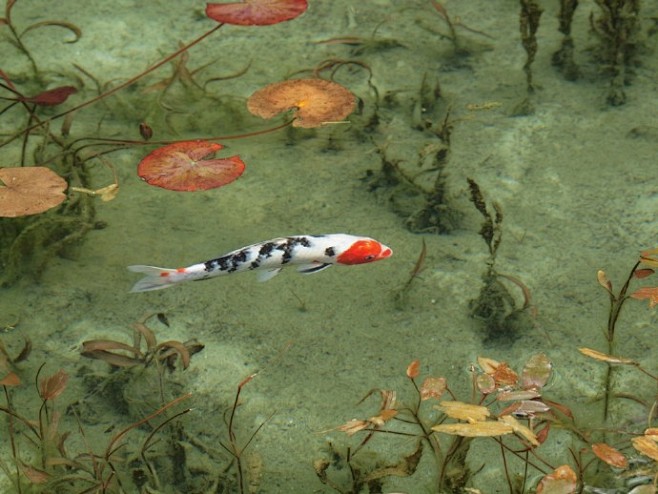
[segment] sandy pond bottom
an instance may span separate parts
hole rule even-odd
[[[63,414],[60,429],[70,431],[69,452],[101,451],[113,434],[163,405],[156,368],[113,372],[105,363],[80,358],[82,341],[103,338],[132,342],[132,324],[148,313],[166,313],[169,325],[148,321],[159,341],[197,339],[206,346],[187,369],[163,376],[167,399],[191,392],[185,406],[193,408],[149,453],[162,481],[159,492],[179,492],[182,474],[189,492],[209,492],[216,479],[232,479],[228,456],[217,441],[227,441],[226,413],[243,378],[259,373],[243,390],[234,428],[241,445],[262,425],[244,455],[252,492],[335,492],[317,479],[312,463],[360,442],[332,429],[352,419],[376,415],[379,394],[357,404],[371,389],[397,390],[400,403],[413,404],[415,395],[404,373],[411,360],[420,359],[422,375],[444,376],[459,399],[470,400],[470,367],[479,355],[505,361],[518,371],[535,352],[546,352],[556,371],[546,395],[573,408],[579,424],[597,423],[601,417],[600,388],[604,367],[579,355],[577,347],[605,348],[608,295],[596,284],[596,270],[605,268],[616,287],[622,283],[641,250],[655,246],[658,182],[656,178],[655,80],[656,59],[642,53],[623,106],[610,107],[604,102],[608,83],[593,64],[587,20],[595,2],[581,2],[574,22],[576,57],[585,77],[568,83],[551,67],[551,55],[560,44],[556,6],[547,6],[540,25],[532,115],[510,116],[525,96],[524,53],[519,41],[517,4],[446,1],[447,12],[473,30],[456,31],[468,55],[456,58],[443,21],[426,1],[314,2],[300,19],[268,28],[225,28],[188,54],[191,69],[217,59],[198,79],[235,73],[252,63],[244,76],[208,86],[215,99],[195,102],[186,91],[173,87],[164,111],[145,95],[145,112],[160,124],[155,133],[185,137],[229,134],[265,126],[243,108],[243,100],[258,88],[331,58],[352,59],[369,66],[380,100],[378,109],[363,66],[343,67],[335,77],[364,100],[363,114],[352,117],[352,124],[231,141],[229,151],[247,162],[246,174],[225,189],[189,194],[151,188],[134,175],[144,150],[135,149],[111,156],[122,186],[116,200],[98,204],[98,218],[108,227],[89,233],[73,258],[54,258],[39,281],[24,280],[0,293],[0,337],[13,355],[28,336],[35,350],[18,369],[26,384],[13,391],[15,405],[29,418],[36,419],[40,401],[31,383],[40,364],[46,363],[42,376],[63,369],[72,377],[55,407],[63,413],[75,402],[86,443],[72,414]],[[101,4],[61,1],[16,5],[14,22],[23,25],[46,19],[65,19],[80,26],[84,37],[73,46],[51,41],[56,28],[35,31],[28,44],[40,64],[67,74],[76,62],[103,81],[126,78],[210,27],[198,2]],[[142,294],[128,293],[137,277],[124,268],[134,263],[173,267],[209,259],[251,243],[285,235],[341,232],[371,236],[392,247],[393,258],[370,265],[332,268],[314,276],[299,276],[291,269],[262,285],[249,273]],[[419,155],[441,143],[433,133],[417,130],[422,82],[440,81],[441,98],[429,119],[442,119],[448,106],[453,127],[447,165],[448,204],[456,219],[455,230],[445,235],[410,233],[398,211],[409,207],[402,189],[372,191],[367,176],[381,173],[383,155],[415,177]],[[489,256],[479,232],[482,218],[469,201],[466,177],[477,180],[487,200],[499,203],[504,214],[497,269],[520,279],[530,288],[536,312],[512,338],[493,340],[470,314],[470,303],[478,294]],[[655,314],[632,300],[619,325],[619,353],[651,365],[655,360]],[[466,461],[474,474],[468,485],[487,493],[508,492],[497,443],[485,438],[474,441]],[[359,456],[366,468],[394,462],[415,450],[415,438],[379,434]],[[143,117],[130,103],[142,86],[107,100],[113,119],[103,124],[113,136],[136,137],[136,125]],[[428,449],[413,477],[386,479],[384,492],[435,492],[436,469]],[[581,445],[557,430],[540,452],[554,466],[571,461],[567,449]],[[396,297],[417,260],[423,239],[428,249],[423,268],[401,304]],[[652,384],[632,374],[622,374],[619,386],[652,400]],[[145,427],[130,433],[123,455],[134,456],[150,432]],[[642,409],[617,407],[613,418],[621,423],[642,421]],[[365,45],[316,43],[333,37],[365,36]],[[0,68],[11,75],[27,69],[17,53]],[[172,450],[186,457],[186,471],[177,475]],[[361,129],[377,109],[380,124],[369,134]],[[347,470],[330,470],[347,493]],[[4,438],[0,446],[3,463],[11,463],[11,452]],[[143,85],[154,84],[171,73],[168,65]],[[643,38],[649,54],[657,42],[645,27]],[[0,491],[11,492],[11,483],[0,472]],[[367,45],[373,31],[388,43]],[[642,22],[657,14],[646,4]],[[134,482],[125,478],[127,492],[138,492]],[[175,433],[179,449],[167,446]],[[10,162],[17,149],[6,147]],[[107,179],[99,169],[98,187]],[[510,284],[517,305],[522,298]],[[92,111],[80,121],[93,122]],[[473,112],[467,105],[489,108]]]

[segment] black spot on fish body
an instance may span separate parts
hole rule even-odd
[[[272,253],[276,246],[276,244],[272,242],[268,242],[263,244],[260,248],[258,252],[258,257],[262,257],[267,258],[271,257]]]
[[[208,272],[217,271],[215,270],[224,271],[230,271],[232,264],[230,261],[230,256],[224,256],[219,258],[218,258],[207,261],[204,264],[204,270]]]
[[[327,249],[326,247],[324,254],[329,257],[334,257],[336,254],[335,247],[328,247]]]

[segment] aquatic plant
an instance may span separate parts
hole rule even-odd
[[[356,446],[348,448],[346,454],[335,453],[334,461],[319,460],[315,462],[316,473],[321,481],[342,493],[357,493],[380,488],[385,479],[391,476],[402,477],[414,475],[421,464],[433,472],[431,492],[458,492],[469,486],[474,473],[467,464],[467,458],[475,438],[488,438],[499,451],[502,471],[513,493],[512,484],[520,486],[519,492],[524,492],[526,483],[531,478],[530,469],[547,476],[552,466],[534,451],[549,438],[552,423],[571,422],[571,413],[568,407],[545,398],[543,389],[549,381],[552,373],[552,364],[546,355],[540,353],[533,356],[526,362],[521,373],[517,374],[505,363],[482,357],[478,358],[478,367],[471,366],[472,380],[471,398],[469,402],[461,401],[443,376],[427,376],[420,382],[420,362],[414,359],[407,368],[406,375],[412,387],[412,399],[406,402],[398,401],[396,390],[372,389],[361,401],[373,395],[380,395],[380,405],[375,415],[366,419],[353,419],[336,428],[350,437],[359,434],[362,438]],[[383,458],[374,460],[360,451],[383,435],[396,446],[388,449],[397,452],[413,438],[413,450],[395,463]],[[349,481],[341,483],[332,477],[331,471],[346,468],[350,475]],[[518,459],[519,472],[513,474],[508,457]],[[432,463],[420,461],[423,455],[432,455]]]
[[[640,42],[640,0],[595,0],[600,12],[590,17],[590,23],[593,31],[599,38],[598,56],[602,67],[610,76],[609,90],[606,99],[611,106],[616,106],[624,104],[626,100],[625,86],[629,84],[633,75],[633,68],[637,61],[636,56]]]
[[[525,326],[524,316],[532,306],[531,296],[528,288],[515,276],[500,273],[496,267],[496,260],[498,249],[502,240],[502,226],[503,216],[502,207],[495,201],[491,203],[494,212],[490,211],[478,184],[469,177],[468,181],[471,200],[477,210],[484,218],[479,234],[486,243],[489,254],[487,261],[487,267],[482,277],[482,285],[478,297],[472,301],[470,309],[473,317],[482,321],[486,332],[486,340],[490,342],[503,341],[508,341],[514,338],[520,328]],[[507,288],[500,280],[505,280],[515,285],[521,290],[523,297],[523,303],[519,306]]]
[[[56,400],[65,392],[70,376],[62,369],[51,375],[39,379],[43,364],[36,374],[37,390],[41,403],[34,419],[20,409],[13,399],[9,385],[17,386],[3,381],[5,405],[0,407],[0,412],[7,417],[7,437],[10,443],[14,467],[13,474],[7,465],[0,463],[0,467],[11,481],[17,492],[96,492],[100,493],[125,492],[125,477],[120,474],[118,451],[125,447],[124,438],[129,432],[154,419],[190,396],[184,395],[164,405],[154,412],[111,436],[100,452],[90,445],[81,426],[79,431],[85,451],[77,455],[68,454],[66,442],[73,435],[71,431],[61,432],[60,427],[63,420],[62,407],[56,405]],[[191,410],[187,409],[167,418],[156,430]],[[142,449],[146,449],[148,441]]]
[[[523,101],[517,105],[513,113],[518,116],[531,114],[534,110],[530,101],[530,96],[535,90],[535,86],[533,80],[532,67],[538,48],[537,35],[543,10],[537,0],[521,0],[520,21],[520,32],[522,45],[526,53],[526,60],[523,66],[523,70],[526,76],[526,88],[527,94]]]
[[[269,25],[293,19],[307,10],[306,0],[254,0],[249,2],[207,4],[206,16],[217,22],[215,26],[147,68],[117,85],[105,90],[86,68],[76,67],[97,84],[99,94],[48,116],[39,114],[39,108],[64,105],[70,96],[79,92],[80,82],[39,91],[33,96],[25,96],[6,73],[0,70],[0,88],[8,94],[0,97],[11,102],[0,112],[0,116],[12,113],[15,106],[21,106],[26,114],[26,122],[1,142],[0,147],[5,147],[20,139],[20,166],[33,165],[40,169],[46,167],[65,179],[69,192],[68,200],[45,216],[23,217],[13,220],[0,219],[0,250],[7,253],[0,284],[12,284],[26,271],[38,275],[49,259],[83,238],[89,230],[105,226],[95,220],[94,196],[109,200],[115,198],[120,188],[113,165],[103,157],[111,153],[138,146],[165,146],[154,150],[141,162],[139,173],[147,182],[175,190],[205,190],[223,185],[237,178],[244,169],[244,163],[237,157],[211,159],[207,156],[223,146],[212,142],[218,137],[204,137],[194,140],[152,140],[153,128],[143,120],[139,128],[142,140],[91,135],[74,138],[69,136],[73,116],[83,109],[103,102],[116,93],[135,84],[167,63],[175,63],[173,76],[147,87],[162,97],[176,80],[184,81],[188,87],[202,88],[193,79],[193,74],[206,66],[191,71],[186,66],[188,50],[200,43],[226,24],[249,26]],[[249,109],[263,116],[269,111],[269,117],[288,108],[297,108],[299,115],[271,128],[220,137],[224,139],[237,139],[262,135],[290,126],[317,127],[329,121],[342,119],[354,109],[354,98],[348,90],[337,84],[319,79],[289,81],[266,87],[250,98]],[[0,183],[0,216],[11,217],[22,216],[8,202],[14,203],[17,196],[29,203],[24,209],[25,214],[37,214],[40,202],[35,191],[18,190],[17,184]],[[93,188],[91,171],[95,161],[113,172],[114,183],[100,188]],[[9,28],[12,42],[32,61],[32,57],[20,42],[21,36],[12,23],[10,13],[16,1],[8,1],[5,15],[0,24]],[[283,103],[274,87],[296,87],[297,96]],[[61,25],[81,34],[78,28],[61,21],[45,21],[29,27],[24,32],[45,25]],[[54,122],[60,119],[64,122],[59,135],[53,130]],[[302,84],[316,89],[315,93],[300,89]],[[266,110],[267,105],[281,105],[277,111]],[[38,137],[38,143],[31,143],[31,137]]]
[[[611,298],[606,337],[608,353],[585,347],[577,349],[583,355],[607,366],[601,398],[603,414],[601,422],[576,411],[581,397],[571,389],[565,394],[570,401],[556,401],[548,395],[549,388],[558,393],[553,361],[544,353],[532,354],[517,372],[506,362],[482,356],[469,366],[470,390],[462,393],[442,375],[422,376],[420,362],[414,359],[407,368],[406,374],[412,394],[390,389],[371,389],[359,403],[375,396],[379,397],[379,406],[369,417],[352,419],[331,430],[347,435],[347,439],[329,442],[327,456],[316,460],[313,466],[320,481],[340,493],[384,492],[391,487],[404,491],[404,477],[419,477],[414,489],[422,485],[429,492],[479,492],[478,476],[483,474],[489,483],[492,469],[506,483],[509,494],[527,493],[575,494],[615,489],[636,494],[655,494],[658,481],[658,399],[654,393],[658,378],[654,369],[639,360],[620,355],[615,336],[621,310],[631,299],[648,301],[650,307],[658,306],[658,286],[644,284],[641,280],[650,279],[658,266],[658,249],[649,249],[641,253],[621,289],[616,293],[603,270],[596,277]],[[628,389],[609,377],[612,368],[639,372],[651,385],[633,382]],[[608,409],[613,398],[625,412],[613,421]],[[640,421],[630,417],[631,406],[640,407],[644,417]]]

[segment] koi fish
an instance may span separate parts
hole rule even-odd
[[[142,265],[127,266],[130,271],[147,275],[132,287],[131,292],[142,292],[168,288],[182,282],[204,280],[219,276],[246,271],[259,270],[258,281],[266,281],[277,275],[284,266],[295,265],[299,273],[308,274],[317,273],[335,264],[348,265],[364,264],[387,258],[393,254],[390,248],[371,238],[342,234],[328,234],[326,235],[301,235],[278,238],[250,245],[223,255],[217,258],[182,268],[171,269]]]

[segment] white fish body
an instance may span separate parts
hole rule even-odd
[[[203,280],[238,272],[259,270],[259,281],[265,281],[275,276],[285,266],[296,265],[298,271],[305,274],[317,273],[335,264],[351,265],[367,263],[390,257],[393,252],[390,248],[371,238],[342,234],[328,234],[326,235],[299,235],[277,238],[247,246],[228,253],[220,257],[183,268],[173,269],[142,265],[128,266],[129,271],[141,273],[146,275],[133,286],[131,292],[139,292],[163,289],[182,282]]]

